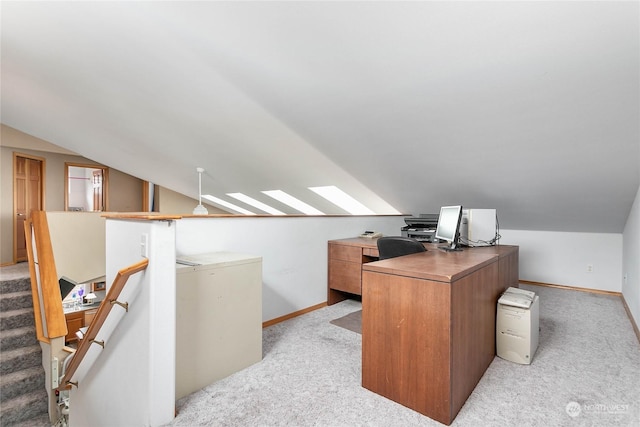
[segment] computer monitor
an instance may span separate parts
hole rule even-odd
[[[447,251],[458,251],[462,250],[459,246],[459,231],[462,214],[462,206],[445,206],[440,209],[435,238],[447,241],[450,245],[446,246],[441,246],[438,248]]]
[[[75,281],[64,276],[62,276],[59,280],[60,293],[63,301],[68,295],[74,289],[77,284]]]

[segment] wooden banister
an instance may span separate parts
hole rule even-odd
[[[54,338],[63,337],[67,335],[66,319],[62,307],[62,301],[47,219],[45,211],[32,211],[31,219],[25,222],[25,231],[26,243],[32,289],[37,338],[45,343]],[[46,331],[41,317],[43,313],[46,320]],[[32,245],[35,240],[35,253]]]
[[[127,282],[130,276],[146,269],[148,263],[148,259],[144,259],[134,264],[119,270],[105,298],[100,305],[94,318],[90,324],[83,338],[79,343],[78,347],[67,368],[64,377],[60,383],[60,388],[68,388],[71,384],[71,380],[83,359],[107,318],[113,306],[118,300],[119,295]]]
[[[24,222],[24,228],[27,254],[30,277],[31,290],[34,315],[34,320],[36,332],[36,336],[39,341],[49,343],[49,340],[44,333],[42,317],[42,312],[39,295],[36,269],[36,265],[34,261],[34,254],[32,244],[33,244],[32,219],[30,218]]]

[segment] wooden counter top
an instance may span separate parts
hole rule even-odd
[[[363,271],[369,271],[396,275],[449,283],[467,275],[489,264],[498,260],[499,256],[488,251],[476,251],[472,249],[455,252],[446,252],[436,248],[432,248],[425,252],[394,258],[363,264]]]
[[[184,216],[180,215],[170,215],[155,213],[141,212],[127,212],[123,213],[117,212],[106,212],[101,216],[108,219],[139,220],[151,220],[155,221],[168,220],[175,220],[180,219]]]
[[[355,237],[351,238],[339,239],[333,240],[329,240],[329,243],[338,243],[344,245],[362,247],[373,248],[377,249],[377,238],[370,238]]]

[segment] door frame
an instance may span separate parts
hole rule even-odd
[[[17,262],[17,217],[16,207],[17,203],[16,178],[16,172],[15,168],[16,162],[16,158],[19,157],[40,161],[40,175],[41,183],[40,204],[41,210],[46,210],[45,204],[46,196],[45,198],[46,190],[46,159],[42,157],[14,151],[13,153],[12,166],[12,182],[13,204],[12,209],[13,249],[13,263],[16,264]]]
[[[64,210],[69,211],[69,181],[68,177],[69,173],[69,167],[74,167],[90,169],[102,169],[102,188],[103,212],[109,211],[109,199],[108,195],[109,185],[109,168],[99,164],[92,164],[72,162],[64,162]]]

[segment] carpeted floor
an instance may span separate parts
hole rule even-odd
[[[640,346],[621,302],[618,297],[543,287],[521,286],[539,293],[541,301],[541,324],[540,345],[531,365],[520,365],[496,357],[454,421],[452,426],[640,426]],[[170,425],[179,426],[440,426],[443,425],[361,387],[361,335],[329,322],[359,310],[361,303],[348,300],[264,329],[263,337],[264,360],[180,400],[177,405],[178,415]]]

